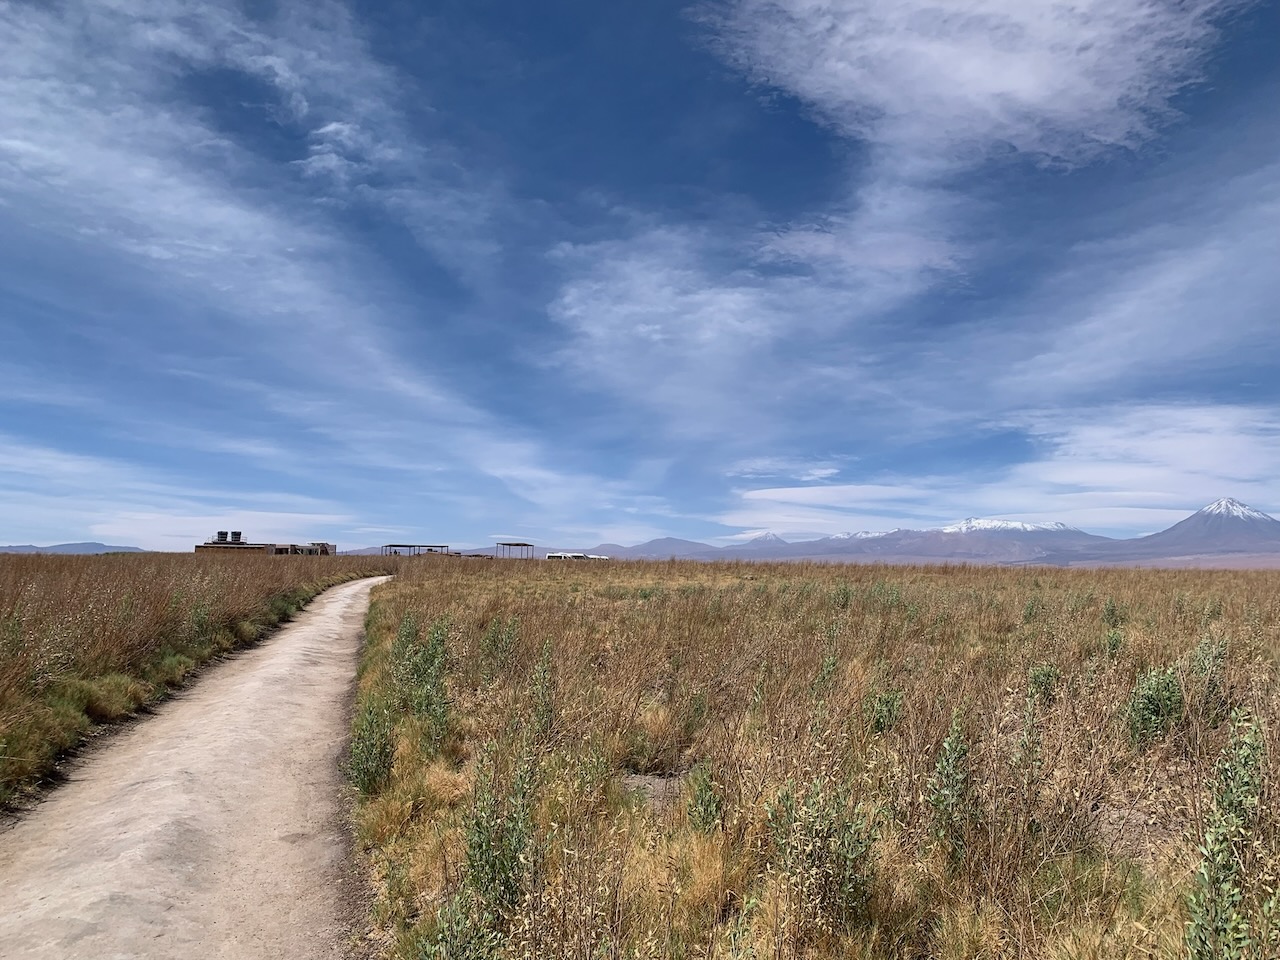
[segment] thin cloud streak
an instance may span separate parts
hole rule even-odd
[[[884,477],[875,482],[739,490],[736,504],[716,518],[724,524],[778,531],[801,529],[829,534],[848,530],[941,525],[969,516],[1006,518],[1031,522],[1061,521],[1093,532],[1127,535],[1150,533],[1223,496],[1235,496],[1265,511],[1278,510],[1273,479],[1280,471],[1280,408],[1237,405],[1151,404],[1030,415],[1020,424],[1041,450],[1036,458],[1009,466],[993,479],[985,472],[942,476]]]

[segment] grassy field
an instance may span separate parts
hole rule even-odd
[[[1276,655],[1280,645],[1280,574],[1230,572],[648,564],[463,563],[425,560],[374,593],[349,770],[361,797],[357,827],[379,895],[372,919],[385,955],[400,958],[574,957],[907,958],[1280,957],[1275,893],[1280,844],[1272,769],[1280,710]]]
[[[359,576],[386,571],[387,562],[376,558],[285,557],[152,554],[119,554],[99,556],[0,555],[0,808],[22,796],[97,723],[120,720],[179,685],[200,664],[235,647],[252,642],[326,587]]]

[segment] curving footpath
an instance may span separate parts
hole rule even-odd
[[[348,729],[348,707],[363,622],[374,578],[337,586],[318,597],[298,617],[259,646],[210,669],[199,681],[74,765],[69,780],[8,830],[0,830],[0,958],[7,960],[122,960],[126,958],[236,958],[340,958],[347,948],[347,848],[339,764]]]

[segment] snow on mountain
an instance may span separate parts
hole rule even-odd
[[[876,532],[870,531],[846,532],[833,535],[827,538],[830,540],[857,540],[878,538],[890,535],[890,534],[900,532],[900,527],[889,531],[880,531]]]
[[[1075,528],[1059,522],[1055,522],[1035,524],[1008,520],[970,518],[958,523],[940,528],[942,533],[1007,532],[1080,532]]]
[[[1198,513],[1205,516],[1229,517],[1249,521],[1270,521],[1275,519],[1268,515],[1232,498],[1222,498],[1201,509]]]
[[[788,542],[771,532],[766,532],[746,542],[750,545],[757,545],[761,546],[773,544],[785,544]]]

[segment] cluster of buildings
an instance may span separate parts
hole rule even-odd
[[[312,542],[304,544],[256,543],[245,540],[241,531],[219,531],[206,542],[195,546],[195,552],[224,552],[253,553],[273,555],[318,556],[338,555],[337,544],[321,542]]]
[[[336,543],[312,542],[306,544],[276,543],[256,543],[245,540],[241,531],[219,531],[212,537],[195,547],[195,552],[230,552],[234,553],[303,556],[336,556],[338,552]],[[476,553],[464,554],[452,551],[447,544],[386,544],[379,549],[382,556],[421,556],[430,555],[463,556],[475,558],[490,558],[489,554]],[[505,541],[496,544],[491,558],[533,559],[535,547],[531,542]],[[570,552],[549,552],[544,555],[547,560],[610,560],[608,556]]]

